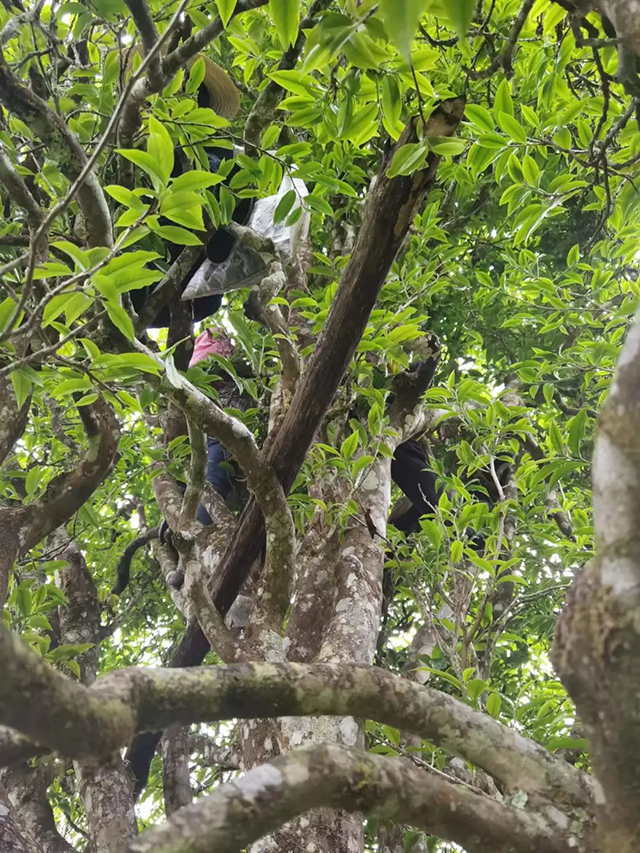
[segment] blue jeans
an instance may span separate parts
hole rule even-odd
[[[218,440],[214,438],[207,438],[207,452],[208,460],[206,476],[206,482],[211,484],[215,491],[224,499],[226,499],[231,489],[231,483],[228,472],[220,464],[226,462],[227,458],[226,452]],[[197,520],[203,524],[208,525],[212,524],[212,520],[208,512],[204,506],[200,504],[197,514]]]

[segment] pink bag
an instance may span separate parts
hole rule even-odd
[[[194,350],[189,365],[189,369],[212,354],[217,354],[229,359],[234,353],[235,347],[233,343],[223,331],[217,330],[205,329],[198,337],[195,343]]]

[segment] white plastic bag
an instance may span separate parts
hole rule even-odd
[[[291,179],[287,174],[283,180],[277,194],[257,201],[253,209],[248,225],[259,234],[272,240],[277,249],[289,260],[294,256],[302,242],[308,237],[310,219],[308,211],[304,210],[297,222],[290,226],[286,226],[286,221],[293,212],[301,207],[302,199],[308,195],[308,190],[304,182],[299,179]],[[296,191],[296,199],[285,221],[275,224],[273,220],[275,211],[282,198],[291,190]]]
[[[267,273],[267,263],[260,253],[248,247],[235,244],[228,258],[220,264],[205,259],[183,292],[181,300],[186,301],[257,285]],[[299,219],[291,226],[286,226],[286,221],[274,223],[274,214],[278,204],[287,192],[295,189],[296,199],[287,217],[295,210],[301,207],[302,199],[309,194],[303,181],[285,176],[277,194],[257,201],[253,209],[247,226],[263,237],[270,238],[285,260],[290,260],[308,236],[310,220],[309,211],[303,210]]]

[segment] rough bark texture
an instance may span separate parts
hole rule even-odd
[[[294,753],[251,771],[238,781],[221,787],[210,797],[179,812],[165,825],[149,832],[128,846],[128,853],[236,853],[283,821],[320,805],[331,805],[375,815],[393,816],[458,843],[471,853],[579,853],[594,849],[568,830],[562,831],[553,823],[515,807],[502,804],[422,773],[410,764],[336,746],[327,745]]]
[[[593,802],[590,778],[529,739],[446,694],[413,683],[373,667],[332,664],[290,664],[262,663],[188,669],[123,669],[99,678],[90,689],[73,682],[51,668],[15,636],[0,626],[0,656],[4,662],[4,677],[0,685],[0,722],[69,757],[106,756],[126,745],[134,734],[177,723],[184,724],[226,719],[331,714],[373,719],[415,733],[486,770],[513,791],[521,790],[589,808]],[[49,698],[45,706],[37,699],[44,694]]]
[[[19,819],[3,784],[0,781],[0,852],[5,853],[45,853],[38,841],[27,831]]]
[[[181,727],[171,727],[164,733],[162,745],[163,767],[162,773],[164,798],[165,814],[169,816],[181,808],[191,803],[192,797],[189,769],[189,738],[188,729]]]
[[[47,789],[53,779],[52,767],[42,761],[32,767],[27,763],[0,771],[0,782],[4,785],[11,803],[15,809],[21,823],[30,837],[37,840],[45,853],[75,853],[75,849],[58,833],[52,810],[47,798]],[[0,826],[0,850],[5,837]]]
[[[133,787],[131,778],[119,753],[114,751],[111,755],[99,758],[84,757],[74,762],[77,789],[84,803],[91,842],[97,853],[120,853],[127,839],[136,834],[137,826],[133,805]],[[91,684],[95,682],[98,665],[99,647],[102,637],[100,623],[100,608],[96,587],[82,554],[75,544],[62,529],[55,534],[54,539],[66,564],[60,571],[60,584],[69,602],[59,610],[62,641],[70,644],[91,643],[92,647],[79,658],[83,684]]]
[[[555,652],[556,665],[575,702],[590,739],[594,767],[598,782],[597,793],[599,837],[602,853],[628,853],[636,849],[640,831],[640,817],[637,806],[640,795],[640,768],[635,760],[640,744],[638,721],[640,717],[640,637],[638,631],[640,616],[640,531],[638,524],[640,512],[640,325],[637,317],[619,359],[615,379],[599,420],[593,468],[597,557],[576,578],[568,596],[564,612],[558,624]]]

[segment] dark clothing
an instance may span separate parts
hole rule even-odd
[[[224,228],[220,228],[212,235],[200,256],[186,275],[180,286],[180,294],[182,294],[201,265],[205,257],[213,263],[223,263],[229,256],[234,244],[234,239]],[[217,312],[222,302],[222,295],[215,294],[193,300],[193,322],[199,322]],[[225,149],[207,148],[206,152],[211,173],[217,173],[224,159],[233,158],[233,152]],[[254,203],[254,199],[239,199],[232,216],[233,221],[244,226],[250,217]],[[130,291],[133,306],[137,313],[141,311],[152,290],[151,286]],[[151,328],[168,328],[170,321],[170,307],[165,305],[150,325]],[[175,261],[184,247],[167,242],[166,244],[171,264]],[[178,150],[176,150],[173,178],[183,173]],[[172,223],[161,219],[161,224],[169,225]],[[234,166],[231,175],[238,167]]]
[[[416,439],[411,439],[397,447],[391,465],[391,475],[393,480],[412,503],[412,507],[393,523],[396,528],[405,533],[411,533],[419,529],[419,518],[427,513],[435,513],[442,490],[436,490],[436,476],[428,467],[428,462],[425,450]]]
[[[211,484],[214,489],[225,501],[231,490],[231,482],[228,471],[220,464],[227,461],[227,453],[219,441],[214,438],[207,438],[207,450],[208,462],[206,476],[206,482]],[[212,524],[212,520],[206,508],[201,504],[198,509],[197,516],[197,520],[204,525]]]

